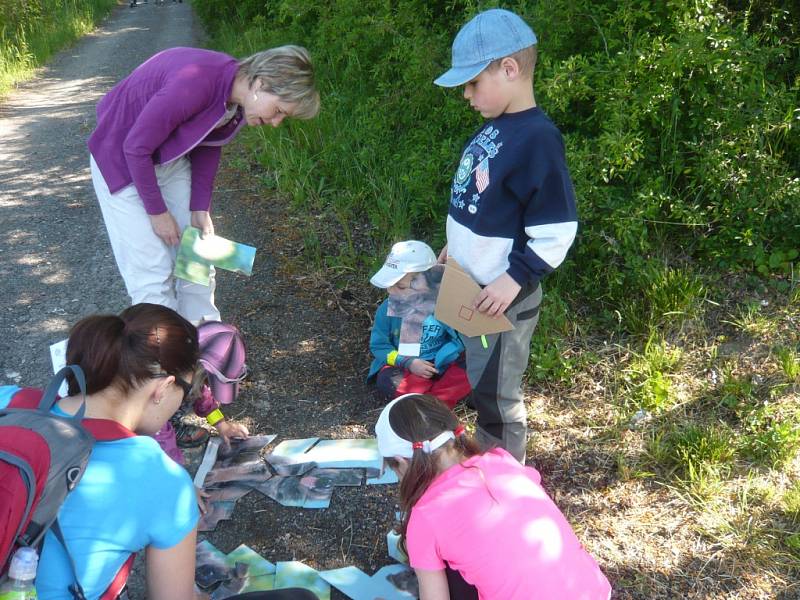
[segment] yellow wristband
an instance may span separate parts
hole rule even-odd
[[[217,424],[217,423],[225,418],[223,414],[220,409],[216,409],[210,413],[206,417],[206,419],[209,424],[213,426]]]
[[[395,366],[399,353],[396,350],[389,353],[386,360],[387,364],[391,366]]]

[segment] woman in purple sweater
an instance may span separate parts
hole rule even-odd
[[[222,146],[230,142],[242,126],[278,125],[287,117],[311,119],[319,112],[319,96],[315,86],[313,69],[307,50],[297,46],[285,46],[261,52],[242,60],[214,51],[182,47],[165,50],[150,58],[107,93],[97,106],[97,126],[88,141],[92,178],[117,264],[133,304],[148,302],[170,307],[192,322],[221,319],[215,304],[213,268],[209,287],[173,278],[175,258],[182,231],[191,225],[210,235],[214,230],[210,214],[213,181],[218,168]]]

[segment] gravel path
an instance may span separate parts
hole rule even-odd
[[[39,76],[21,86],[0,105],[0,256],[0,288],[4,306],[0,313],[0,384],[45,385],[51,373],[48,345],[66,338],[69,327],[82,317],[95,312],[119,312],[129,301],[115,264],[90,179],[86,141],[95,124],[94,106],[107,90],[152,54],[172,46],[201,44],[202,32],[188,4],[168,3],[158,7],[151,3],[131,9],[120,5],[97,31],[58,55]]]

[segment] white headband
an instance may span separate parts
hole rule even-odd
[[[390,409],[400,400],[416,394],[405,394],[393,400],[383,408],[375,427],[380,455],[389,458],[397,456],[412,459],[415,448],[419,448],[429,455],[451,439],[455,439],[454,431],[444,431],[431,440],[413,443],[400,437],[391,427],[389,417]]]

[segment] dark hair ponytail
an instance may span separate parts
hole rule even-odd
[[[391,409],[389,415],[389,423],[393,431],[402,438],[411,442],[431,440],[444,431],[455,431],[459,425],[458,418],[446,405],[431,395],[423,394],[412,394],[398,401]],[[399,488],[399,499],[401,511],[400,546],[406,553],[406,534],[411,510],[428,488],[438,474],[438,450],[428,454],[421,449],[415,449]],[[440,448],[453,447],[463,460],[481,453],[481,449],[476,442],[463,433]],[[386,458],[387,462],[395,469],[397,465],[394,459]]]
[[[143,303],[128,308],[119,315],[96,315],[84,318],[74,326],[70,333],[67,349],[67,363],[80,365],[86,375],[87,393],[93,394],[115,384],[124,393],[159,372],[164,372],[174,375],[182,375],[195,369],[199,354],[196,328],[173,310],[163,306]],[[67,378],[70,394],[77,394],[80,390],[72,375]]]

